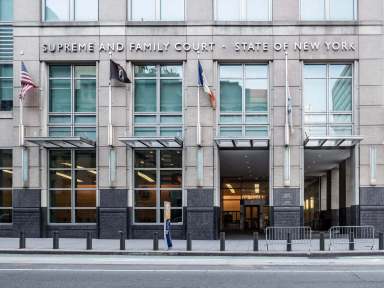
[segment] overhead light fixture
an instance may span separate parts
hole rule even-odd
[[[93,175],[97,175],[97,172],[93,170],[85,170],[88,171],[90,173],[95,174]],[[88,169],[81,166],[77,166],[77,168],[82,169]]]
[[[255,183],[254,188],[255,186],[255,193],[258,194],[260,193],[260,184],[259,183]]]
[[[59,172],[54,173],[59,176],[67,179],[72,180],[72,177],[63,173]]]
[[[2,169],[2,171],[9,174],[13,174],[13,171],[12,170]]]
[[[59,164],[61,164],[68,167],[72,167],[71,163],[65,162],[61,163]]]
[[[236,192],[231,184],[227,183],[226,186],[230,191],[232,194],[235,194]]]
[[[71,163],[61,163],[61,164],[66,166],[68,167],[72,167]],[[87,170],[88,172],[93,174],[96,175],[97,175],[97,172],[93,170]],[[82,166],[78,166],[75,168],[83,169],[87,169]]]
[[[69,179],[67,180],[72,180],[72,177],[63,173],[59,172],[56,172],[55,174],[64,178]],[[78,184],[79,183],[83,183],[84,181],[80,179],[77,179]]]
[[[147,175],[139,171],[137,172],[138,176],[139,176],[147,181],[151,183],[155,182],[154,179],[153,179]]]
[[[72,177],[63,173],[59,172],[56,172],[55,174],[64,178],[69,179],[67,180],[72,180]],[[78,184],[79,183],[83,183],[84,181],[80,179],[77,179]]]
[[[314,197],[311,197],[310,200],[310,209],[314,209],[315,206],[314,201]]]

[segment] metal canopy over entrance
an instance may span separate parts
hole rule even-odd
[[[181,138],[177,137],[120,137],[119,140],[132,148],[182,148],[183,146],[183,141]]]
[[[254,138],[246,137],[248,138],[243,137],[237,138],[229,138],[219,137],[221,138],[216,138],[214,139],[218,147],[218,148],[223,149],[264,149],[269,147],[269,138]]]
[[[25,141],[31,143],[47,148],[61,149],[80,148],[95,148],[96,144],[96,142],[92,140],[86,138],[78,137],[27,137],[26,136]]]
[[[304,147],[307,148],[318,148],[322,149],[343,148],[349,148],[353,147],[364,139],[360,136],[307,136],[307,137],[304,141]]]

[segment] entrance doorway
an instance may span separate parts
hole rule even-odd
[[[269,198],[269,150],[225,150],[220,152],[220,165],[221,217],[220,221],[221,231],[237,234],[250,234],[253,232],[263,232],[265,227],[269,225],[269,208],[268,204]]]
[[[244,206],[244,228],[249,231],[258,231],[259,227],[259,213],[260,209],[259,206]]]
[[[304,197],[304,225],[309,226],[314,230],[328,230],[331,226],[340,225],[347,225],[351,218],[349,214],[354,190],[354,166],[351,159],[352,153],[352,149],[306,149],[304,156],[305,174]]]

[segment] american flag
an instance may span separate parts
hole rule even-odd
[[[21,86],[20,99],[23,100],[26,94],[27,95],[31,89],[36,88],[37,88],[37,86],[33,81],[24,63],[25,62],[21,62],[21,72],[20,76]]]

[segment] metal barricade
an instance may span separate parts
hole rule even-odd
[[[275,227],[267,227],[265,231],[266,239],[266,247],[268,251],[272,245],[273,246],[279,245],[285,247],[288,237],[289,233],[292,241],[292,246],[297,245],[302,245],[307,246],[308,250],[311,250],[312,231],[310,227],[305,226],[291,227]]]
[[[372,251],[375,246],[375,231],[373,226],[332,226],[329,230],[329,235],[330,239],[329,250],[330,250],[337,245],[341,245],[343,244],[348,245],[350,242],[350,238],[351,232],[354,237],[354,244],[359,247],[369,247]]]

